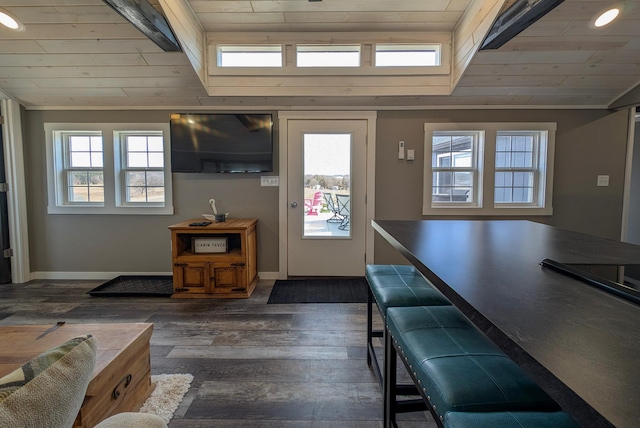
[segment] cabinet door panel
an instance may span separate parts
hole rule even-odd
[[[242,276],[244,269],[241,267],[231,266],[213,263],[212,268],[212,276],[211,280],[212,284],[212,293],[228,293],[234,291],[239,291],[246,288],[242,280],[243,276]]]
[[[195,263],[191,262],[191,263],[174,266],[174,282],[177,283],[176,291],[196,293],[208,293],[210,288],[209,269],[209,263]]]

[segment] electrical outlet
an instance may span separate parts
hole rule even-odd
[[[271,186],[279,186],[279,177],[277,176],[261,176],[261,185],[262,187]]]

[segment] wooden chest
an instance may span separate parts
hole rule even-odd
[[[1,326],[0,332],[0,378],[16,369],[30,359],[51,348],[55,347],[76,336],[90,334],[96,338],[98,343],[97,362],[93,377],[88,386],[83,404],[73,427],[92,427],[113,414],[129,411],[136,412],[148,397],[153,389],[150,379],[150,365],[149,342],[152,333],[153,325],[148,323],[141,323],[123,324],[65,324],[40,339],[34,339],[52,326],[44,325]]]

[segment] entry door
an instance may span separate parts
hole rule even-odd
[[[287,183],[288,205],[288,276],[363,276],[365,267],[366,194],[366,166],[367,120],[288,120],[288,178]]]
[[[0,125],[0,284],[11,283],[11,261],[10,256],[6,253],[10,247],[9,230],[8,207],[6,183],[6,178],[4,152],[3,133],[2,125]]]

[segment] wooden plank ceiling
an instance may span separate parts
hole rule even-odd
[[[321,107],[371,108],[475,106],[605,108],[637,86],[640,81],[640,0],[627,0],[621,19],[607,27],[595,31],[588,23],[596,13],[615,2],[596,0],[567,0],[498,50],[476,52],[493,19],[506,2],[502,0],[324,0],[318,3],[301,0],[152,0],[153,4],[167,16],[186,52],[165,53],[100,0],[0,0],[0,6],[11,12],[25,23],[25,31],[16,33],[0,26],[0,91],[29,108],[98,108],[111,107],[134,108],[207,108],[274,107],[278,108]],[[335,79],[337,90],[328,90],[323,93],[259,87],[239,93],[224,89],[231,76],[217,77],[206,70],[207,48],[220,37],[232,40],[248,33],[289,35],[322,34],[329,40],[336,34],[366,35],[380,40],[401,39],[406,35],[425,34],[450,41],[450,75],[397,77],[385,91],[349,93],[350,85],[357,86],[357,75]],[[444,79],[448,89],[443,95],[441,86],[431,95],[427,89],[413,91],[401,90],[409,82],[427,87]],[[253,81],[271,81],[254,75]]]

